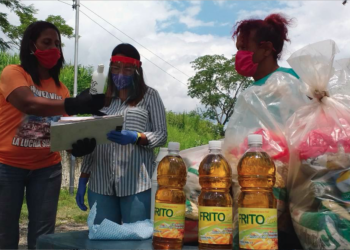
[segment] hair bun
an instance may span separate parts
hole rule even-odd
[[[289,41],[288,36],[288,30],[287,26],[289,26],[292,22],[292,20],[285,17],[284,15],[280,14],[271,14],[265,18],[264,21],[266,23],[274,27],[278,33],[280,33],[282,39],[286,41]]]

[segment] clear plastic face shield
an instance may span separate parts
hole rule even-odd
[[[110,74],[109,89],[108,93],[113,95],[111,96],[119,96],[119,92],[123,90],[128,90],[128,97],[133,96],[135,90],[138,86],[139,72],[140,67],[142,62],[133,58],[122,56],[112,56],[110,60],[111,62],[109,72]]]

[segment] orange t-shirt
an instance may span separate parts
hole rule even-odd
[[[29,87],[35,96],[51,99],[61,100],[69,97],[69,91],[65,85],[61,83],[60,87],[57,86],[52,78],[45,80],[41,80],[41,87],[34,84],[31,77],[21,66],[15,65],[8,65],[2,72],[0,79],[0,163],[20,168],[33,170],[51,166],[60,162],[61,158],[59,152],[50,152],[50,127],[51,121],[58,121],[61,116],[47,117],[40,117],[23,113],[14,107],[11,103],[7,102],[7,98],[16,88],[25,86]]]

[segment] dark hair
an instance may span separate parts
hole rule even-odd
[[[143,70],[141,66],[135,70],[137,71],[133,77],[134,84],[133,88],[129,92],[129,98],[127,102],[128,104],[135,105],[139,103],[143,98],[148,88],[144,80]],[[140,60],[140,55],[136,48],[131,45],[126,43],[122,43],[115,47],[112,53],[111,57],[118,54],[122,54],[125,56]],[[109,69],[108,76],[108,87],[106,95],[107,102],[106,103],[106,107],[110,104],[113,93],[118,93],[114,85],[111,73]],[[111,67],[111,62],[110,65]]]
[[[42,32],[47,29],[54,29],[58,34],[60,43],[59,48],[61,55],[61,57],[53,68],[49,69],[50,76],[54,79],[56,86],[61,86],[59,81],[59,77],[60,71],[63,67],[64,61],[61,45],[61,36],[59,31],[57,27],[51,23],[44,21],[38,21],[29,25],[25,31],[21,42],[20,53],[21,66],[31,77],[33,81],[36,85],[41,86],[40,81],[38,69],[38,61],[36,57],[32,53],[31,45],[33,45],[36,41]]]
[[[237,22],[234,28],[234,32],[232,38],[234,38],[241,34],[243,38],[243,42],[247,43],[251,30],[256,30],[255,38],[257,43],[270,41],[271,42],[275,50],[273,55],[276,60],[280,59],[284,44],[285,41],[290,41],[288,37],[288,30],[287,26],[292,23],[292,19],[289,19],[282,14],[272,14],[268,16],[263,20],[261,19],[250,19]]]

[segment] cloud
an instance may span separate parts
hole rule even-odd
[[[218,6],[222,7],[228,2],[224,0],[216,0],[218,1],[214,1],[214,4]]]
[[[231,9],[237,6],[239,4],[233,0],[215,0],[213,1],[214,5],[216,5],[222,8],[227,8]]]
[[[192,17],[192,16],[186,15],[188,16],[181,16],[179,19],[180,23],[186,24],[185,25],[189,28],[201,27],[208,26],[213,27],[215,23],[213,22],[204,22],[195,18]]]
[[[197,1],[192,1],[194,2],[190,2],[191,5],[181,13],[179,13],[178,19],[180,23],[186,24],[187,28],[206,27],[212,27],[216,24],[213,22],[205,22],[195,17],[201,12],[201,2]]]
[[[224,23],[220,23],[219,26],[228,26],[232,27],[232,23],[226,22]]]
[[[219,36],[211,34],[200,35],[185,29],[182,33],[165,32],[159,29],[159,24],[170,25],[178,24],[182,20],[188,27],[196,27],[219,24],[209,24],[198,18],[198,14],[202,11],[200,2],[196,1],[184,4],[181,8],[175,8],[172,1],[82,1],[83,4],[97,13],[138,42],[144,46],[141,46],[90,12],[82,6],[81,10],[107,30],[124,42],[132,43],[140,52],[142,59],[147,84],[158,90],[167,109],[178,112],[195,110],[200,105],[199,100],[190,98],[187,94],[187,83],[189,76],[195,75],[190,62],[203,55],[222,54],[230,58],[236,51],[235,45],[230,36]],[[296,18],[297,24],[290,29],[291,44],[287,44],[284,50],[284,55],[280,64],[284,66],[288,65],[285,61],[293,51],[313,42],[331,38],[336,41],[342,53],[338,57],[350,57],[349,39],[347,35],[350,31],[349,8],[337,2],[318,1],[290,2],[286,1],[279,4],[277,9],[266,6],[258,11],[246,10],[239,11],[237,20],[232,20],[232,16],[227,17],[227,26],[228,34],[236,21],[253,16],[264,17],[270,13],[281,12]],[[120,42],[85,16],[80,15],[79,63],[83,65],[91,65],[95,67],[102,62],[107,67],[112,50]],[[70,6],[61,3],[57,1],[25,1],[26,4],[33,3],[38,10],[38,19],[45,19],[49,14],[60,15],[74,28],[75,22],[75,13]],[[73,62],[74,54],[74,39],[64,39],[64,55],[68,62]],[[17,16],[10,14],[9,19],[10,23],[18,22]],[[157,56],[150,52],[154,52]]]

